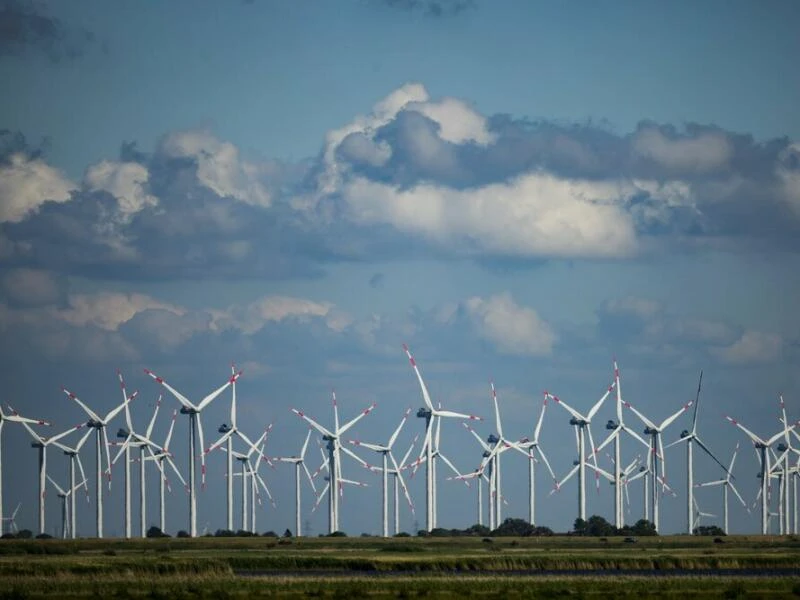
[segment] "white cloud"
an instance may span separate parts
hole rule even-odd
[[[249,204],[266,207],[270,206],[271,198],[268,190],[259,180],[262,174],[258,165],[240,159],[237,147],[230,143],[221,141],[207,131],[185,131],[169,134],[161,143],[160,150],[167,156],[175,158],[191,158],[197,162],[197,177],[201,184],[222,197],[230,197]]]
[[[177,315],[185,314],[185,309],[171,304],[162,302],[144,294],[130,293],[104,292],[92,295],[86,294],[75,294],[68,297],[68,308],[53,308],[51,312],[53,316],[74,326],[81,326],[92,325],[108,331],[116,331],[119,326],[133,318],[136,314],[149,309],[160,309],[169,311]]]
[[[745,332],[741,337],[730,345],[714,349],[713,353],[724,362],[735,365],[772,362],[780,356],[783,343],[781,336],[774,334],[750,330]]]
[[[779,164],[776,170],[782,189],[782,195],[785,200],[800,218],[800,143],[795,143],[790,145],[783,151],[779,157]]]
[[[135,162],[121,162],[103,161],[92,166],[87,170],[85,178],[86,187],[91,191],[106,191],[117,199],[120,212],[124,217],[134,214],[146,207],[158,205],[158,199],[145,191],[149,180],[149,172],[145,166]]]
[[[237,329],[248,335],[257,332],[269,323],[280,322],[289,319],[301,322],[308,322],[314,319],[321,319],[326,323],[327,327],[334,331],[341,332],[352,323],[352,319],[344,313],[337,310],[333,304],[326,302],[317,302],[306,299],[282,296],[265,296],[245,306],[232,306],[225,310],[210,310],[213,316],[212,329],[218,330],[231,329]]]
[[[45,201],[64,202],[70,200],[70,192],[77,187],[60,172],[39,159],[31,159],[20,152],[10,156],[10,164],[0,166],[0,222],[19,222],[28,214],[37,210]]]
[[[634,153],[654,161],[668,168],[702,172],[720,168],[727,164],[733,152],[733,147],[727,137],[720,133],[706,132],[694,138],[672,139],[662,134],[658,128],[647,128],[639,131],[635,134],[632,145]]]
[[[54,276],[49,272],[32,269],[23,268],[10,271],[3,276],[0,286],[3,292],[4,297],[8,298],[16,304],[22,306],[39,306],[51,304],[58,300],[60,293],[59,284]]]
[[[636,249],[637,241],[633,220],[623,207],[624,200],[640,191],[633,184],[561,179],[549,174],[536,173],[519,177],[507,183],[497,183],[474,189],[458,190],[431,184],[422,184],[406,190],[361,178],[355,178],[345,185],[342,193],[347,206],[347,218],[361,224],[388,224],[405,233],[418,234],[432,241],[458,245],[468,250],[523,256],[600,257],[630,256]]]
[[[445,98],[438,102],[414,102],[407,105],[405,109],[419,112],[439,124],[439,135],[441,139],[456,144],[461,144],[473,142],[479,145],[487,145],[495,141],[496,136],[489,131],[486,118],[475,111],[462,101],[454,98]]]
[[[542,356],[551,354],[556,337],[551,327],[539,317],[534,309],[517,305],[509,293],[503,293],[488,298],[472,297],[464,302],[464,306],[479,335],[494,344],[501,353],[520,355]]]

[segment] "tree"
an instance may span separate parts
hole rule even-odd
[[[284,533],[283,536],[285,538],[289,538],[293,537],[292,531],[291,530],[287,528]]]
[[[146,538],[154,538],[169,537],[169,535],[162,532],[159,528],[155,526],[151,526],[146,533]]]
[[[493,535],[500,536],[529,536],[533,534],[535,527],[523,519],[515,518],[506,518],[500,526],[492,532]]]
[[[723,530],[719,527],[715,525],[709,526],[701,526],[694,528],[693,533],[694,535],[705,536],[724,536],[725,534]]]
[[[631,534],[638,536],[653,536],[658,535],[654,524],[648,520],[644,519],[639,519],[631,528]]]
[[[617,534],[615,527],[602,517],[597,515],[592,515],[587,521],[586,531],[585,535],[601,537],[612,536]]]
[[[465,530],[464,533],[469,536],[475,536],[484,537],[489,536],[491,532],[489,528],[483,525],[478,524],[474,524]]]
[[[573,526],[573,532],[574,534],[583,536],[588,535],[587,530],[588,532],[588,523],[584,520],[579,517],[575,519]]]
[[[191,536],[185,530],[181,530],[177,532],[177,537],[182,538],[188,538]]]

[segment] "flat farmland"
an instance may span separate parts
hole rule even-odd
[[[77,598],[102,597],[156,598],[333,597],[488,597],[664,597],[775,598],[800,596],[800,540],[792,536],[729,536],[716,543],[709,537],[670,536],[643,538],[627,543],[621,538],[587,538],[557,536],[522,538],[298,538],[280,539],[267,537],[174,539],[0,540],[0,598]]]

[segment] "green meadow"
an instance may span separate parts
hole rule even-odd
[[[595,597],[618,596],[663,597],[776,598],[800,596],[800,539],[794,537],[734,536],[719,538],[680,536],[649,537],[635,540],[554,536],[550,537],[438,538],[228,538],[105,540],[0,540],[0,597],[5,598],[241,598],[258,596],[343,598],[438,597]]]

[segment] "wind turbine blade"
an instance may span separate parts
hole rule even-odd
[[[621,430],[621,426],[618,425],[617,427],[613,429],[606,439],[596,448],[594,453],[595,455],[601,451],[606,446],[618,435]]]
[[[490,382],[490,385],[496,421],[497,430],[499,438],[503,438],[502,426],[501,421],[498,402],[496,391],[495,387],[494,382]]]
[[[44,438],[47,444],[50,444],[55,442],[84,427],[86,423],[81,423],[73,427],[67,429],[53,436],[46,438]]]
[[[212,444],[206,449],[205,449],[204,453],[207,454],[218,448],[226,441],[232,436],[235,430],[234,429],[230,429],[225,433],[216,441]]]
[[[101,433],[103,444],[105,448],[106,458],[106,463],[107,467],[106,471],[108,482],[108,489],[111,490],[111,467],[110,452],[107,435],[106,427],[105,426],[101,428]]]
[[[182,406],[188,409],[197,409],[188,399],[175,389],[168,384],[164,379],[158,376],[153,372],[148,369],[144,369],[144,372],[158,383],[166,388],[179,402]]]
[[[395,477],[397,477],[411,511],[413,515],[415,511],[414,506],[409,493],[400,469],[392,453],[389,451],[389,457],[395,470]]]
[[[739,500],[743,507],[747,508],[747,505],[738,491],[732,482],[728,482],[731,489]],[[749,508],[748,511],[749,513]]]
[[[235,383],[242,373],[240,370],[239,372],[235,373],[221,386],[201,400],[197,407],[197,411],[200,412],[217,397],[229,386]]]
[[[403,348],[408,357],[410,363],[415,372],[419,382],[426,407],[430,410],[433,410],[433,405],[428,391],[415,360],[406,344],[403,344]]]
[[[733,469],[737,455],[739,447],[739,443],[737,441],[728,470],[729,475],[728,480],[730,479],[730,474],[732,474]]]
[[[200,452],[199,450],[201,465],[201,489],[205,489],[206,481],[206,475],[205,452],[203,451],[204,445],[204,439],[201,416],[199,412],[195,415],[200,447]],[[190,460],[194,461],[196,457],[191,457]]]
[[[560,490],[563,485],[578,472],[580,465],[575,465],[568,473],[568,474],[559,481],[556,481],[553,489],[551,490],[550,495]]]
[[[459,476],[460,478],[461,474],[458,470],[448,458],[440,452],[438,455],[439,458],[444,461],[447,466],[458,476]],[[465,479],[465,483],[468,487],[469,484]]]
[[[651,428],[656,429],[656,425],[651,422],[647,417],[640,412],[630,403],[626,401],[627,402],[623,402],[623,406],[631,410],[646,426]]]
[[[699,437],[695,436],[695,441],[705,453],[709,456],[722,468],[725,473],[728,473],[728,468],[719,461],[702,441]]]
[[[110,411],[102,421],[103,424],[105,425],[114,418],[115,418],[117,414],[123,410],[128,408],[128,404],[132,401],[137,397],[139,392],[138,393],[138,389],[125,399],[125,401]]]
[[[650,450],[651,448],[650,444],[646,441],[638,434],[634,431],[623,424],[619,427],[629,435],[640,442],[643,445]]]
[[[386,451],[387,447],[383,446],[359,441],[361,440],[348,440],[349,443],[353,445],[358,447],[362,447],[374,451],[379,452]]]
[[[439,417],[448,417],[465,419],[474,420],[483,420],[483,418],[478,416],[465,414],[446,410],[434,410],[434,416]]]
[[[120,457],[129,446],[129,442],[131,438],[130,435],[126,437],[124,442],[120,446],[118,452],[112,460],[110,464],[114,465]]]
[[[788,433],[800,424],[800,421],[798,421],[790,425],[789,425],[783,430],[769,438],[766,442],[766,445],[770,446],[772,444],[780,438],[786,436],[784,437],[788,438]]]
[[[236,373],[235,363],[231,363],[231,374],[232,378],[231,385],[232,391],[232,397],[230,413],[231,421],[231,428],[236,429],[237,427],[237,410],[236,387],[236,379],[232,379],[237,374]]]
[[[129,431],[133,431],[133,424],[132,424],[130,412],[127,400],[128,400],[128,396],[123,376],[120,370],[117,368],[117,373],[120,384],[123,400],[122,405],[125,410],[125,418],[127,427]]]
[[[304,459],[312,432],[312,431],[311,427],[309,429],[300,454],[300,459]]]
[[[692,436],[690,435],[684,438],[679,438],[665,446],[664,449],[668,449],[682,442],[684,442],[692,438]]]
[[[168,450],[176,420],[178,412],[177,409],[174,409],[172,418],[171,422],[165,442],[163,448],[165,452],[170,452]]]
[[[49,474],[45,474],[48,481],[52,484],[61,495],[66,495],[66,492],[53,480]]]
[[[367,415],[377,406],[376,403],[372,403],[369,407],[366,408],[354,418],[338,430],[338,434],[340,435],[344,433],[357,423],[360,420]]]
[[[25,417],[20,415],[9,406],[10,414],[6,415],[2,413],[2,409],[0,407],[0,421],[7,420],[11,422],[24,423],[39,425],[51,426],[53,424],[45,420]]]
[[[699,405],[699,401],[702,382],[703,372],[701,369],[696,396],[694,403],[694,412],[692,424],[692,433],[696,433],[697,419]]]
[[[369,468],[369,464],[353,452],[347,448],[343,446],[339,446],[339,449],[346,454],[355,460],[364,467]]]
[[[743,431],[753,442],[762,444],[767,445],[765,441],[760,438],[736,420],[725,414],[724,418]]]
[[[337,434],[341,433],[340,430],[340,425],[338,409],[338,404],[336,399],[335,390],[332,390],[331,394],[332,400],[332,404],[334,415],[334,430]]]
[[[68,390],[62,386],[62,390],[67,396],[69,398],[75,401],[86,413],[90,418],[96,421],[101,421],[101,418],[84,403],[72,392]]]
[[[145,434],[147,438],[150,438],[152,433],[153,428],[159,411],[162,399],[162,394],[159,394],[152,417],[146,429],[146,433]]]
[[[387,448],[391,449],[399,434],[407,420],[408,417],[412,409],[409,407],[405,412],[398,426],[390,438],[388,443]]]
[[[545,393],[543,400],[542,407],[540,412],[538,421],[534,431],[534,442],[538,443],[540,433],[543,422],[544,417],[547,406],[547,401],[548,397]],[[501,439],[502,438],[502,434],[500,434]]]
[[[685,412],[693,405],[693,401],[690,401],[672,415],[667,418],[663,421],[658,429],[662,431],[671,424],[681,415]]]
[[[616,385],[616,379],[608,386],[607,390],[604,394],[590,410],[587,415],[586,420],[590,422],[599,410],[603,403],[614,389],[615,389]]]
[[[537,444],[536,449],[554,481],[557,480],[548,459],[539,445]]]
[[[418,440],[420,434],[417,434],[412,441],[408,449],[404,455],[400,463],[401,468],[405,468],[407,461],[411,454],[414,446]]]
[[[80,456],[76,454],[76,459],[81,477],[83,481],[83,485],[86,494],[87,502],[89,502],[89,490],[87,480],[82,463]]]
[[[721,485],[728,483],[727,479],[722,479],[718,480],[701,483],[695,484],[694,488],[695,487],[699,488],[706,487],[713,487]]]
[[[491,447],[479,436],[475,430],[466,423],[462,422],[463,427],[466,429],[474,436],[485,451],[490,451]]]
[[[544,392],[545,400],[548,396],[551,398],[559,405],[569,412],[576,420],[589,420],[584,418],[582,415],[557,396],[549,393],[550,392]]]
[[[315,495],[319,494],[318,493],[314,484],[313,479],[309,470],[305,462],[302,462],[302,467],[306,475],[308,481]]]
[[[186,486],[187,484],[170,455],[166,455],[165,459],[173,470],[183,485]]]
[[[303,412],[293,408],[289,409],[296,414],[302,419],[306,421],[310,425],[321,434],[332,438],[336,436],[331,432],[327,429],[309,417]]]

